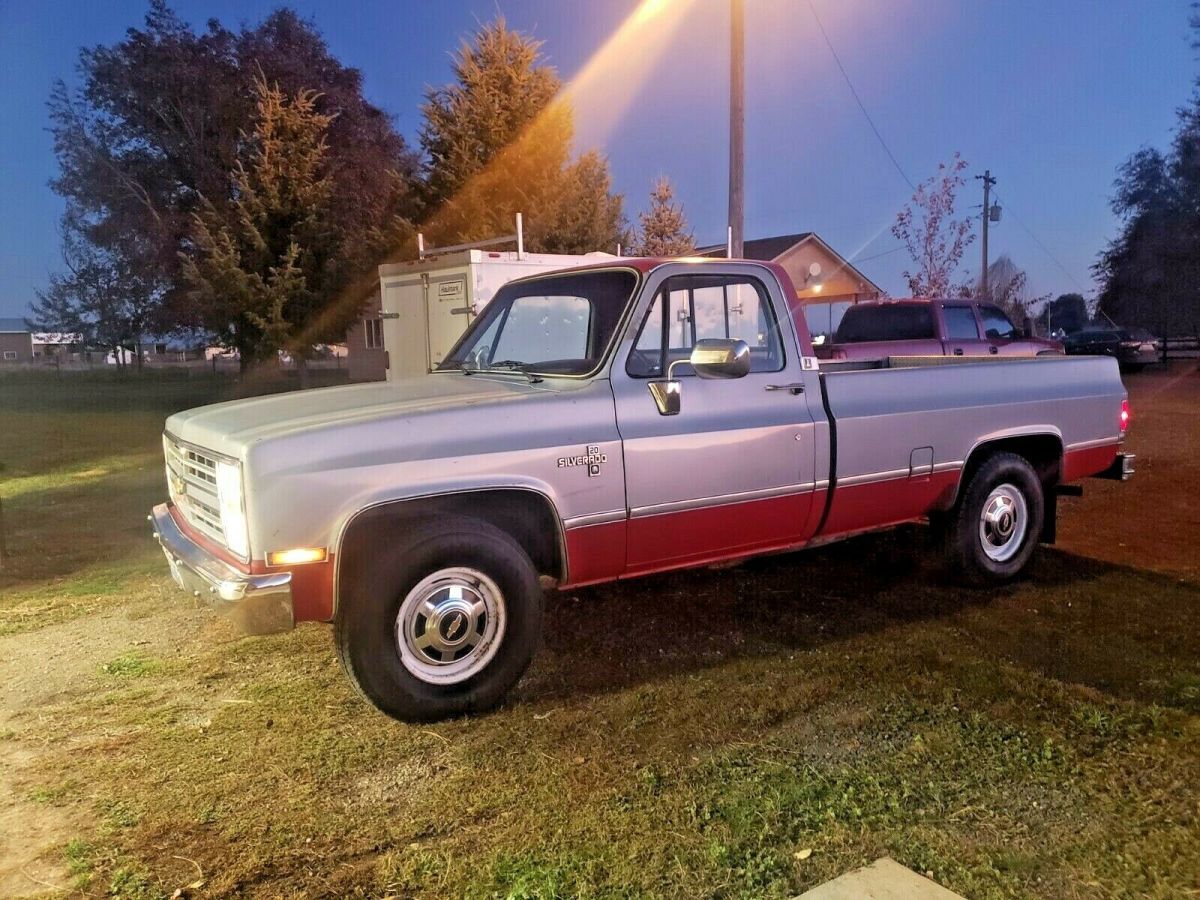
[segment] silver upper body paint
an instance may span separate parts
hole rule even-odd
[[[660,417],[645,382],[625,371],[636,328],[664,278],[696,271],[692,263],[665,263],[643,275],[612,350],[597,373],[588,378],[548,377],[533,384],[521,374],[438,372],[409,380],[306,391],[230,402],[171,415],[165,429],[175,440],[241,462],[252,559],[261,560],[268,551],[297,547],[326,547],[335,553],[346,525],[358,511],[391,500],[492,488],[525,488],[547,496],[566,528],[779,494],[812,492],[830,484],[832,426],[822,400],[822,378],[837,431],[837,479],[852,483],[908,476],[917,448],[930,448],[929,463],[936,471],[961,466],[974,447],[988,439],[1019,434],[1052,434],[1069,449],[1119,440],[1116,410],[1125,394],[1114,359],[1061,357],[821,373],[801,357],[803,318],[788,315],[782,287],[768,267],[746,262],[703,263],[704,274],[747,274],[763,282],[783,329],[784,369],[721,382],[685,377],[680,415]],[[805,386],[802,393],[777,389],[791,383]]]

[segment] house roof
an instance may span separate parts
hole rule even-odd
[[[812,231],[743,241],[743,258],[757,260],[770,261],[775,259],[794,246],[807,238],[814,236]],[[722,243],[696,249],[697,255],[708,256],[725,256],[726,245]]]
[[[11,318],[0,318],[0,333],[28,333],[32,331],[26,322],[24,318],[13,317]]]
[[[847,259],[832,248],[816,232],[803,232],[743,241],[743,258],[764,261],[773,261],[777,260],[798,244],[810,240],[815,241],[831,255],[841,261],[840,268],[852,273],[862,282],[881,294],[882,290]],[[726,244],[719,244],[700,248],[695,252],[699,255],[713,257],[725,257]]]

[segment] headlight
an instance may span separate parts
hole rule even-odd
[[[222,527],[227,545],[235,554],[244,558],[249,556],[248,528],[244,507],[240,466],[236,464],[218,461],[216,467],[216,480]]]

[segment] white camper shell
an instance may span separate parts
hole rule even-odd
[[[579,266],[615,257],[602,251],[583,255],[525,253],[521,251],[491,251],[483,249],[467,249],[405,262],[381,265],[379,269],[383,316],[382,331],[388,361],[387,380],[424,375],[438,365],[467,327],[505,283],[521,277]]]

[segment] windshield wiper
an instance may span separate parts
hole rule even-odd
[[[516,372],[522,374],[528,379],[530,383],[538,383],[542,381],[541,377],[535,375],[527,370],[527,364],[523,362],[514,360],[502,360],[490,363],[486,368],[473,371],[485,372],[489,371]]]

